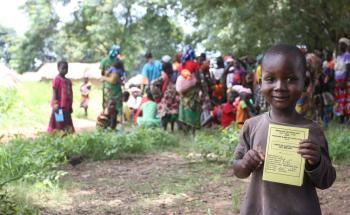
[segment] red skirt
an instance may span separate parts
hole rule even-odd
[[[55,117],[54,110],[52,110],[52,111],[49,124],[48,129],[47,131],[50,133],[56,130],[72,133],[75,131],[72,120],[71,115],[71,111],[66,109],[62,109],[63,115],[64,120],[61,122],[56,122]]]

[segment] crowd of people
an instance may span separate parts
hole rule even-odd
[[[169,123],[173,131],[176,123],[181,131],[195,133],[196,129],[217,124],[223,127],[230,126],[234,121],[241,130],[239,143],[235,150],[233,167],[235,176],[245,178],[251,175],[250,183],[240,210],[240,214],[321,214],[320,205],[315,188],[326,189],[334,183],[337,174],[329,156],[327,141],[319,122],[326,128],[332,118],[336,118],[341,123],[349,123],[350,109],[350,41],[346,38],[340,38],[335,58],[332,52],[323,52],[308,53],[305,46],[279,44],[272,47],[263,55],[256,58],[246,57],[238,59],[231,55],[216,58],[213,64],[204,53],[197,57],[191,45],[185,46],[182,52],[176,53],[173,62],[169,56],[162,57],[161,61],[154,60],[150,51],[145,55],[146,61],[141,73],[143,79],[139,85],[124,86],[126,77],[118,46],[114,46],[109,50],[108,57],[101,61],[103,101],[103,112],[98,116],[97,123],[98,127],[115,129],[118,123],[132,122],[140,126],[167,128]],[[308,136],[304,139],[293,138],[300,141],[297,146],[288,146],[287,153],[295,153],[293,160],[282,160],[286,157],[277,158],[272,156],[277,167],[290,167],[292,172],[294,159],[304,158],[303,178],[301,186],[293,186],[287,183],[276,183],[263,179],[263,167],[265,162],[269,128],[270,124],[292,127],[297,127],[308,130]],[[49,126],[49,132],[56,129],[74,132],[71,116],[72,111],[72,82],[64,76],[68,73],[68,63],[61,60],[58,64],[59,75],[53,80],[52,114]],[[82,107],[87,108],[88,91],[92,87],[85,81],[81,88],[82,96]]]
[[[108,52],[108,56],[101,61],[102,85],[102,106],[103,110],[96,120],[99,127],[115,129],[118,123],[132,123],[142,126],[149,126],[167,128],[169,123],[173,131],[176,126],[183,131],[195,133],[196,129],[218,125],[224,128],[229,126],[234,122],[240,129],[248,118],[269,110],[269,104],[261,93],[261,83],[262,79],[261,64],[262,54],[255,58],[248,56],[237,58],[233,55],[229,55],[208,59],[204,52],[197,57],[191,44],[186,46],[172,58],[167,55],[160,60],[154,60],[151,51],[145,54],[146,62],[141,71],[143,79],[139,84],[131,84],[126,88],[127,77],[121,55],[119,46],[113,45]],[[298,47],[303,52],[307,63],[306,82],[305,88],[295,107],[297,112],[311,119],[323,123],[325,129],[334,117],[341,123],[349,123],[350,107],[350,56],[349,52],[350,42],[347,38],[340,38],[336,54],[331,51],[308,53],[305,46]],[[66,128],[65,130],[75,131],[70,116],[72,102],[71,82],[65,76],[68,70],[68,63],[63,61],[58,64],[59,75],[53,80],[52,114],[48,130]],[[81,105],[87,115],[89,93],[91,85],[86,77],[81,87],[82,100]],[[60,114],[59,109],[66,120],[59,122],[53,120]]]

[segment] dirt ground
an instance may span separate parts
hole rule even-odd
[[[232,176],[232,171],[225,165],[205,162],[198,160],[189,160],[174,153],[166,153],[134,157],[130,157],[120,160],[97,162],[86,162],[74,167],[67,167],[68,175],[63,179],[70,200],[58,208],[43,208],[44,214],[92,214],[96,215],[107,214],[170,214],[217,214],[222,215],[239,213],[239,206],[249,179],[241,180]],[[336,166],[338,178],[332,188],[322,191],[318,191],[323,214],[350,214],[350,166]]]
[[[39,133],[46,132],[47,130],[47,126],[49,125],[40,125],[42,126],[32,127],[17,127],[19,128],[9,126],[8,128],[0,130],[0,143],[5,143],[9,141],[19,134],[28,138],[33,138]],[[74,125],[76,132],[80,132],[84,131],[93,130],[96,126],[96,121],[87,119],[75,118],[72,120],[74,121]]]
[[[232,176],[232,170],[226,165],[215,163],[209,163],[196,158],[188,159],[172,152],[147,155],[131,156],[118,160],[91,162],[84,162],[76,166],[67,166],[64,170],[69,173],[63,179],[63,193],[60,201],[48,199],[46,203],[39,206],[43,214],[52,215],[102,215],[106,214],[124,215],[143,214],[147,215],[204,214],[212,214],[225,215],[239,213],[239,206],[243,198],[249,179],[242,180]],[[350,166],[346,165],[336,166],[337,172],[337,179],[331,188],[322,191],[318,190],[322,211],[324,215],[350,214]],[[95,121],[81,119],[74,121],[77,132],[94,129]],[[38,128],[28,129],[21,131],[10,130],[13,132],[22,133],[27,137],[35,136]],[[14,134],[1,132],[7,134],[3,141]]]

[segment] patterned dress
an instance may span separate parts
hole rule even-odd
[[[336,102],[335,109],[335,114],[338,116],[346,115],[350,115],[350,82],[349,77],[347,81],[346,78],[346,64],[350,64],[350,54],[348,51],[337,57],[335,67],[335,82],[336,80],[335,95]]]
[[[166,117],[166,121],[169,122],[173,122],[177,121],[178,116],[179,102],[179,97],[177,94],[175,86],[171,81],[167,75],[162,75],[162,77],[154,81],[153,85],[158,87],[162,93],[161,99],[157,107],[158,114],[160,118],[162,118]]]
[[[196,82],[199,83],[192,87],[188,90],[187,91],[180,94],[179,120],[181,122],[185,124],[194,128],[200,128],[201,103],[202,100],[200,96],[200,82]],[[193,61],[186,61],[184,64],[182,69],[186,69],[197,76],[198,76],[197,72],[198,74],[199,65]]]

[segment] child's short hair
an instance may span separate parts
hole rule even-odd
[[[149,50],[147,53],[146,51],[145,57],[146,59],[150,59],[154,57],[153,56],[151,52]]]
[[[146,95],[148,99],[153,101],[154,97],[153,99],[153,95],[152,92],[150,88],[147,88],[146,91]]]
[[[302,53],[298,47],[294,45],[284,44],[277,44],[266,51],[264,55],[262,60],[262,64],[267,58],[267,57],[275,55],[284,55],[284,56],[288,55],[292,60],[289,61],[292,63],[293,63],[293,69],[296,69],[302,71],[305,76],[306,68],[307,68],[306,63],[305,55]]]
[[[120,69],[120,70],[124,71],[124,63],[120,60],[118,59],[114,61],[112,65],[112,67],[117,68],[115,69]]]
[[[68,62],[65,60],[60,60],[59,62],[58,60],[57,67],[58,68],[62,65],[68,65]]]
[[[170,76],[172,75],[173,71],[173,67],[171,62],[166,62],[168,63],[163,63],[162,68],[165,73]]]
[[[123,94],[123,102],[127,102],[130,96],[130,93],[128,91],[124,91]]]

